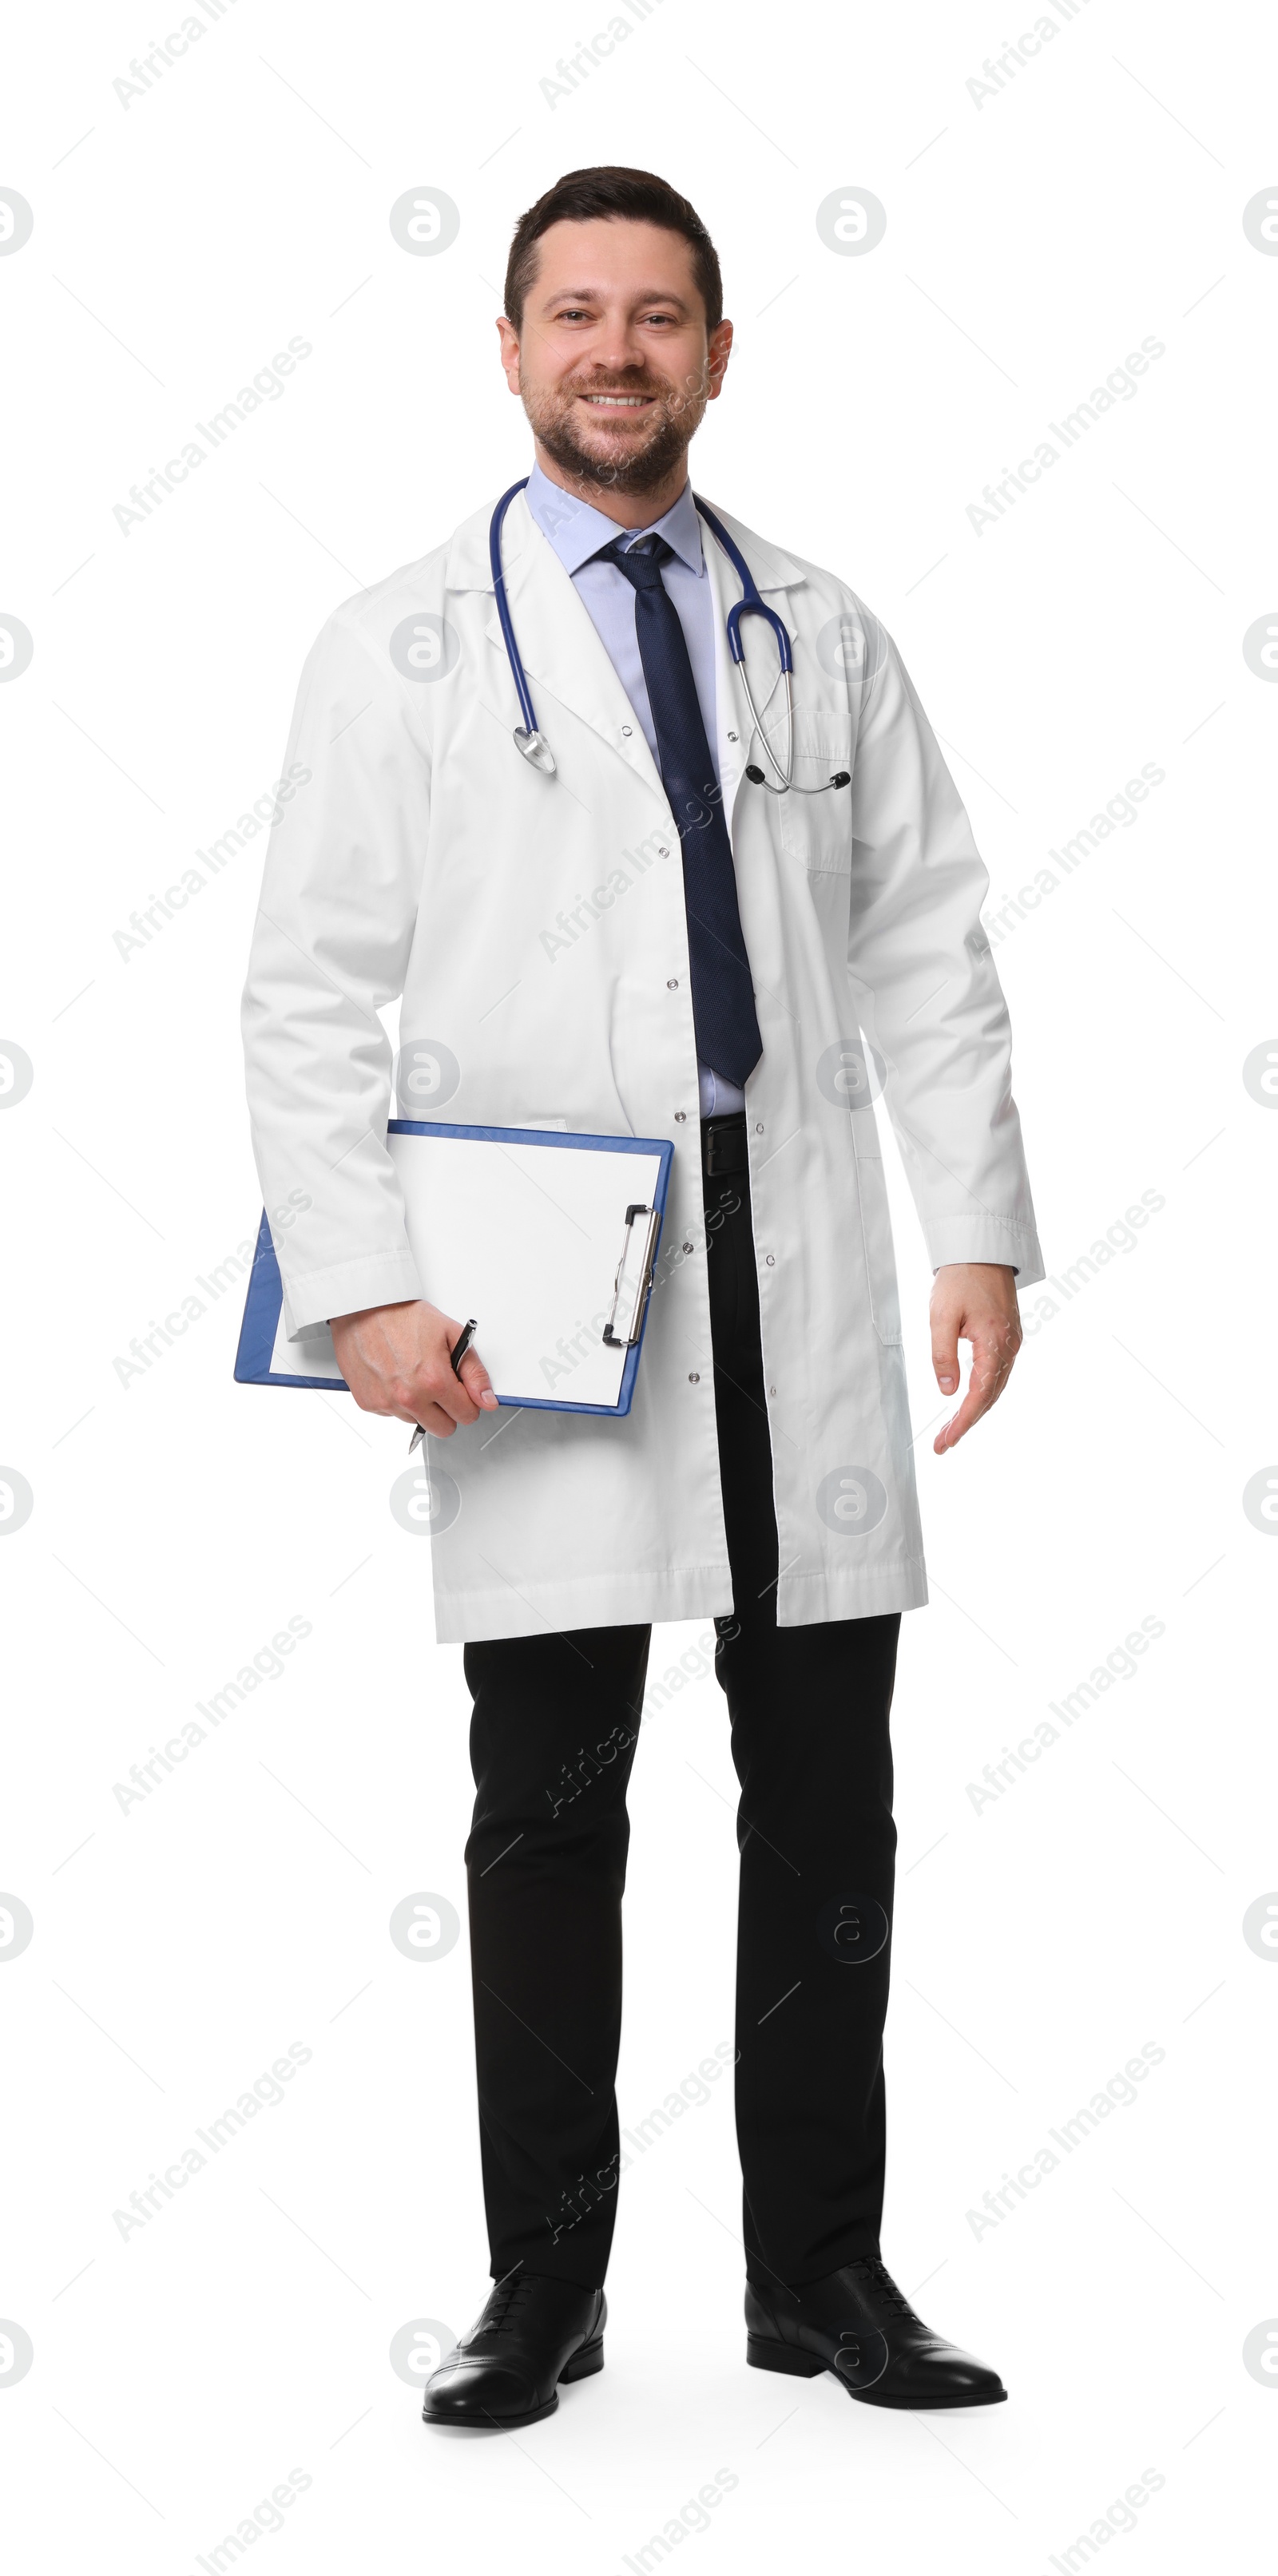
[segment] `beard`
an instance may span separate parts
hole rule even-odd
[[[643,495],[664,486],[683,457],[704,414],[709,393],[700,386],[688,394],[637,369],[619,381],[593,380],[563,383],[548,391],[523,396],[525,410],[536,439],[577,488],[609,491],[626,497]],[[645,416],[642,430],[612,431],[610,445],[608,422],[601,419],[602,438],[597,449],[580,433],[575,405],[580,395],[594,393],[641,394],[654,398],[654,409]]]

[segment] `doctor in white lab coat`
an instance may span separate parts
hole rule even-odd
[[[819,794],[773,793],[746,772],[767,762],[724,636],[739,579],[687,492],[686,446],[728,363],[714,252],[687,202],[642,173],[574,173],[523,219],[508,279],[502,355],[536,433],[536,476],[506,515],[503,554],[510,611],[555,776],[541,774],[511,740],[521,717],[494,601],[487,500],[448,540],[334,611],[306,662],[285,760],[298,785],[272,833],[243,1009],[253,1134],[266,1207],[301,1209],[276,1241],[290,1332],[327,1320],[357,1401],[428,1429],[436,1638],[464,1642],[478,1712],[492,1707],[500,1642],[504,1722],[527,1731],[568,1690],[569,1727],[608,1741],[613,1704],[582,1707],[544,1660],[574,1638],[643,1639],[650,1623],[715,1616],[729,1641],[747,1612],[725,1512],[724,1403],[732,1394],[712,1312],[716,1260],[705,1134],[726,1091],[757,1306],[758,1430],[776,1524],[765,1665],[780,1730],[812,1677],[795,1655],[896,1636],[896,1615],[927,1600],[882,1149],[887,1128],[901,1153],[933,1267],[937,1382],[955,1392],[959,1333],[973,1342],[973,1383],[936,1447],[951,1447],[1002,1390],[1019,1338],[1015,1292],[1044,1276],[1009,1069],[1009,1022],[980,913],[988,882],[958,795],[894,643],[845,581],[758,535],[708,495],[793,642],[795,786],[851,778]],[[460,1322],[424,1305],[385,1136],[387,1114],[672,1138],[670,1195],[634,1406],[625,1420],[527,1409],[496,1426],[480,1331],[458,1382],[446,1359]],[[495,2277],[599,2298],[590,2318],[531,2317],[524,2378],[501,2379],[521,2322],[489,2318],[437,2392],[435,2412],[464,2419],[472,2397],[507,2424],[549,2410],[558,2377],[596,2367],[611,2202],[564,2226],[563,2196],[614,2158],[607,2034],[597,2030],[595,2125],[560,2105],[538,2133],[524,2076],[480,2033],[480,2090]],[[678,599],[724,820],[762,1048],[742,1083],[720,1083],[699,1042],[681,840],[633,642],[619,659],[576,558],[669,512],[666,590]],[[794,2068],[738,2068],[738,2115],[783,2169],[746,2178],[746,2236],[754,2293],[838,2278],[837,2331],[847,2328],[849,2264],[877,2261],[877,2059],[887,1939],[856,2081],[818,2211],[795,2225],[767,2087],[796,2084]],[[881,2287],[858,2329],[891,2348],[870,2403],[969,2404],[992,2392],[900,2351],[901,2321]],[[774,640],[756,616],[741,628],[755,697],[782,766],[787,732]],[[826,2367],[822,2352],[781,2314],[751,2324],[751,2358],[777,2368]],[[481,1931],[490,1971],[513,1979],[530,1918]],[[477,1766],[482,1808],[500,1835],[524,1809]],[[807,1892],[865,1889],[874,1870],[850,1852]],[[839,1803],[839,1784],[814,1747],[807,1816]],[[401,1098],[380,1013],[401,995]],[[643,1697],[634,1664],[612,1676],[621,1710]],[[829,2024],[804,2042],[826,2057]]]

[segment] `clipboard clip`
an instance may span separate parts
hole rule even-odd
[[[660,1226],[660,1211],[643,1203],[632,1203],[626,1208],[626,1237],[616,1274],[612,1309],[602,1335],[603,1344],[612,1349],[631,1349],[639,1341],[652,1284],[655,1249]],[[641,1233],[636,1233],[636,1219],[647,1218],[647,1224]],[[624,1333],[613,1329],[625,1319]]]

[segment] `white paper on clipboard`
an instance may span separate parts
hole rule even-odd
[[[540,1129],[538,1144],[505,1135],[459,1133],[441,1126],[404,1132],[393,1124],[386,1141],[403,1191],[408,1235],[426,1301],[457,1319],[478,1318],[473,1343],[502,1402],[617,1407],[629,1348],[608,1346],[602,1336],[615,1307],[619,1336],[630,1327],[663,1163],[660,1151],[611,1150],[607,1144]],[[289,1340],[281,1313],[271,1363],[273,1373],[342,1381],[327,1325],[318,1325]],[[634,1205],[645,1211],[627,1228],[627,1210]]]

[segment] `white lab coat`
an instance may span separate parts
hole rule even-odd
[[[294,790],[272,833],[243,1006],[253,1143],[284,1282],[288,1328],[421,1293],[385,1137],[393,1054],[378,1013],[402,994],[400,1037],[444,1069],[435,1101],[414,1115],[674,1139],[671,1190],[633,1409],[625,1419],[532,1410],[491,1417],[429,1444],[436,1637],[442,1642],[731,1613],[733,1605],[716,1441],[694,1029],[680,848],[658,770],[585,607],[519,495],[504,526],[507,591],[538,719],[559,764],[552,780],[521,758],[510,737],[520,715],[495,613],[485,506],[443,546],[339,607],[306,663],[285,762]],[[989,884],[955,788],[891,640],[843,582],[783,553],[719,511],[794,640],[795,776],[808,786],[844,768],[853,784],[815,797],[776,796],[747,781],[749,714],[723,638],[737,576],[702,522],[716,609],[718,759],[764,1051],[746,1085],[749,1168],[779,1544],[778,1623],[784,1627],[911,1608],[927,1600],[893,1254],[874,1096],[881,1087],[934,1265],[965,1259],[1015,1264],[1021,1288],[1044,1277],[1009,1072],[1009,1018],[978,914]],[[743,622],[759,705],[775,680],[776,649],[759,618]]]

